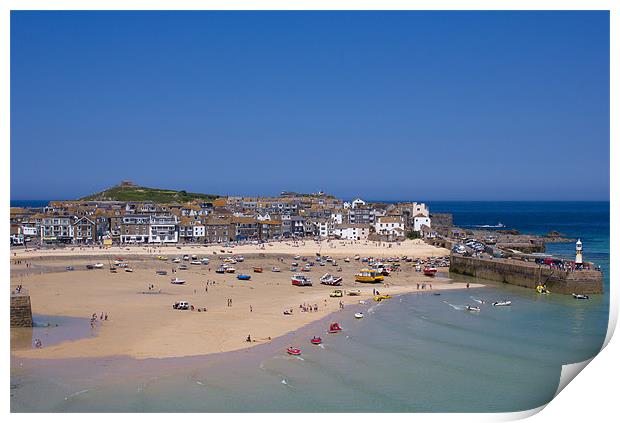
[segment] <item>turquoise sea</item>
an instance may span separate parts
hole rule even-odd
[[[562,365],[588,359],[600,350],[607,328],[609,301],[609,203],[430,203],[432,211],[452,211],[456,225],[493,225],[499,222],[523,232],[545,233],[553,229],[583,240],[586,258],[602,266],[605,273],[606,293],[583,302],[561,295],[539,296],[530,290],[486,282],[486,288],[447,292],[404,295],[379,304],[353,306],[334,316],[312,324],[267,345],[232,353],[190,358],[139,361],[116,357],[101,359],[45,361],[11,361],[11,411],[129,411],[152,412],[175,411],[217,412],[495,412],[524,410],[540,406],[551,400],[557,388]],[[510,299],[512,307],[498,308],[483,304],[479,314],[463,311],[463,305],[475,303],[473,298],[489,300]],[[549,244],[548,251],[561,255],[572,256],[575,244]],[[326,335],[325,331],[330,320],[340,320],[345,330],[338,335]],[[301,358],[285,355],[284,348],[291,344],[303,345]],[[324,346],[311,346],[307,340],[315,334],[323,336]],[[357,310],[366,310],[365,319],[355,320],[352,315]]]

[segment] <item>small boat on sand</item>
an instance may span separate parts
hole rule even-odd
[[[320,279],[320,283],[323,284],[333,286],[340,286],[342,283],[342,277],[335,276],[328,273],[325,273]]]
[[[94,269],[94,265],[90,264],[89,264],[85,266],[87,267],[86,268],[90,270]]]
[[[238,280],[246,280],[246,281],[251,279],[251,277],[250,275],[242,274],[238,274],[237,277]]]
[[[281,272],[281,269],[278,267],[272,267],[271,271],[274,272]]]
[[[96,263],[94,266],[94,268],[99,269],[103,268],[105,266],[101,263]]]
[[[322,343],[322,339],[320,337],[316,337],[316,336],[312,338],[310,342],[314,345],[318,345]]]
[[[292,347],[288,347],[286,351],[287,351],[288,354],[297,356],[301,355],[301,349],[294,347],[290,346]]]
[[[343,294],[342,290],[336,290],[331,293],[330,292],[330,297],[334,298],[338,298],[343,296]]]
[[[263,273],[263,267],[253,267],[253,271],[256,273]]]
[[[222,266],[218,267],[215,271],[216,273],[221,274],[225,273],[226,271],[227,270],[223,267]]]
[[[355,313],[354,316],[356,319],[362,319],[364,316],[364,314],[360,312],[357,313]]]
[[[195,260],[193,260],[189,263],[192,265],[200,265],[202,264],[201,261]]]
[[[375,283],[384,281],[384,276],[380,273],[374,270],[370,269],[361,269],[355,276],[355,282],[371,283]]]
[[[572,295],[574,299],[585,300],[589,299],[589,296],[581,294],[577,294],[573,293]]]
[[[129,267],[126,267],[125,270],[125,272],[129,272],[129,273],[133,272],[133,269]]]
[[[167,275],[168,272],[165,270],[156,270],[156,275],[158,275],[162,276]]]
[[[343,330],[337,322],[333,322],[335,323],[331,323],[328,332],[331,333],[337,333]]]
[[[72,266],[67,266],[66,269],[68,271],[73,271],[74,269],[74,267]]]
[[[511,305],[511,301],[506,300],[502,300],[500,301],[496,301],[491,304],[494,306],[509,306]]]
[[[225,273],[235,273],[236,269],[233,267],[228,267],[225,269]]]
[[[423,272],[425,276],[434,277],[437,272],[437,270],[436,268],[431,266],[428,266],[423,269]]]
[[[361,295],[361,291],[359,290],[351,290],[347,292],[347,295],[352,296],[359,296]]]
[[[172,279],[171,280],[170,284],[181,285],[186,283],[186,281],[181,279],[180,279],[176,277]]]
[[[312,283],[310,278],[300,274],[294,274],[291,279],[292,285],[297,286],[312,286]]]

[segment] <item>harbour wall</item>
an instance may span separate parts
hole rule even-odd
[[[33,325],[30,296],[26,294],[11,294],[10,313],[10,327],[32,327]]]
[[[603,294],[603,282],[602,273],[596,270],[564,271],[533,263],[507,259],[465,257],[452,253],[450,259],[450,272],[509,284],[534,289],[540,284],[544,284],[552,293],[567,294]]]

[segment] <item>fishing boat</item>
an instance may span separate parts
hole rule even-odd
[[[225,268],[225,273],[235,273],[236,269],[233,267],[229,267]]]
[[[466,308],[467,311],[474,312],[480,312],[480,308],[476,306],[473,306],[467,305]]]
[[[292,285],[297,286],[312,286],[312,283],[310,278],[300,274],[294,274],[291,279]]]
[[[129,273],[133,272],[133,269],[129,267],[126,267],[125,270],[125,272],[129,272]]]
[[[179,265],[178,268],[180,270],[187,270],[188,268],[188,266],[183,264],[181,265]]]
[[[163,270],[156,270],[156,274],[161,276],[166,275],[167,275],[167,271]]]
[[[163,261],[167,261],[167,257],[163,256],[157,256],[157,259]]]
[[[205,257],[201,259],[201,263],[204,265],[208,265],[210,261],[208,258]]]
[[[296,262],[292,262],[291,265],[293,267],[297,267],[298,265],[298,263]]]
[[[307,266],[305,266],[300,270],[303,272],[310,272],[311,270],[311,268],[310,267],[306,265]]]
[[[355,313],[354,316],[357,319],[362,319],[364,316],[365,315],[361,312],[357,312],[359,313]]]
[[[235,256],[235,260],[238,262],[243,262],[244,260],[244,256],[237,256],[236,258]]]
[[[170,282],[171,284],[180,285],[184,284],[187,282],[184,280],[180,279],[176,277],[174,278],[172,278]]]
[[[370,269],[361,269],[355,276],[355,281],[365,283],[375,283],[384,281],[384,276],[378,272],[374,270]]]
[[[222,266],[221,266],[219,267],[215,270],[216,273],[221,274],[225,273],[227,269]]]
[[[253,267],[253,271],[256,273],[263,273],[263,267]]]
[[[343,294],[342,290],[336,290],[331,293],[330,292],[330,297],[334,298],[338,298],[343,296]]]
[[[346,257],[344,260],[344,262],[349,263],[350,262],[350,258]]]
[[[189,261],[190,259],[189,255],[185,254],[187,255],[183,255],[182,259],[185,261]]]
[[[240,280],[250,280],[252,276],[244,274],[239,274],[238,276],[237,274],[237,279]]]
[[[359,255],[355,255],[354,258],[354,260],[359,260],[360,258],[360,256]]]
[[[96,263],[94,266],[94,268],[99,269],[103,268],[105,266],[101,263]]]
[[[491,304],[494,306],[509,306],[511,305],[511,301],[506,300],[502,300],[500,301],[496,301]]]
[[[359,290],[351,290],[347,292],[347,295],[352,296],[359,296],[361,295],[361,291]]]
[[[195,260],[193,260],[189,263],[192,265],[200,265],[202,264],[201,261]]]
[[[437,272],[437,270],[435,267],[431,266],[426,266],[425,268],[424,266],[423,272],[425,276],[434,277]]]
[[[589,299],[589,296],[582,294],[577,294],[573,293],[572,295],[574,299],[585,300]]]
[[[319,337],[314,336],[310,341],[313,345],[318,345],[322,343],[322,339]]]
[[[180,263],[181,261],[182,260],[178,257],[177,257],[173,259],[173,263]]]
[[[294,347],[291,346],[286,349],[287,353],[291,355],[297,356],[301,355],[301,349]]]
[[[281,272],[281,269],[278,267],[272,267],[271,271],[274,272]]]
[[[338,323],[336,322],[330,324],[328,332],[331,333],[337,333],[341,331],[342,331],[342,329]]]
[[[340,286],[342,283],[342,277],[335,276],[328,273],[325,273],[320,279],[320,283],[323,284],[333,286]]]

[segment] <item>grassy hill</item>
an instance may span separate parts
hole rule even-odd
[[[180,203],[190,201],[197,199],[212,200],[218,197],[217,195],[197,193],[189,193],[185,191],[180,191],[152,188],[137,186],[116,186],[94,194],[82,198],[79,200],[90,201],[150,201],[158,203],[170,203],[175,202]]]

